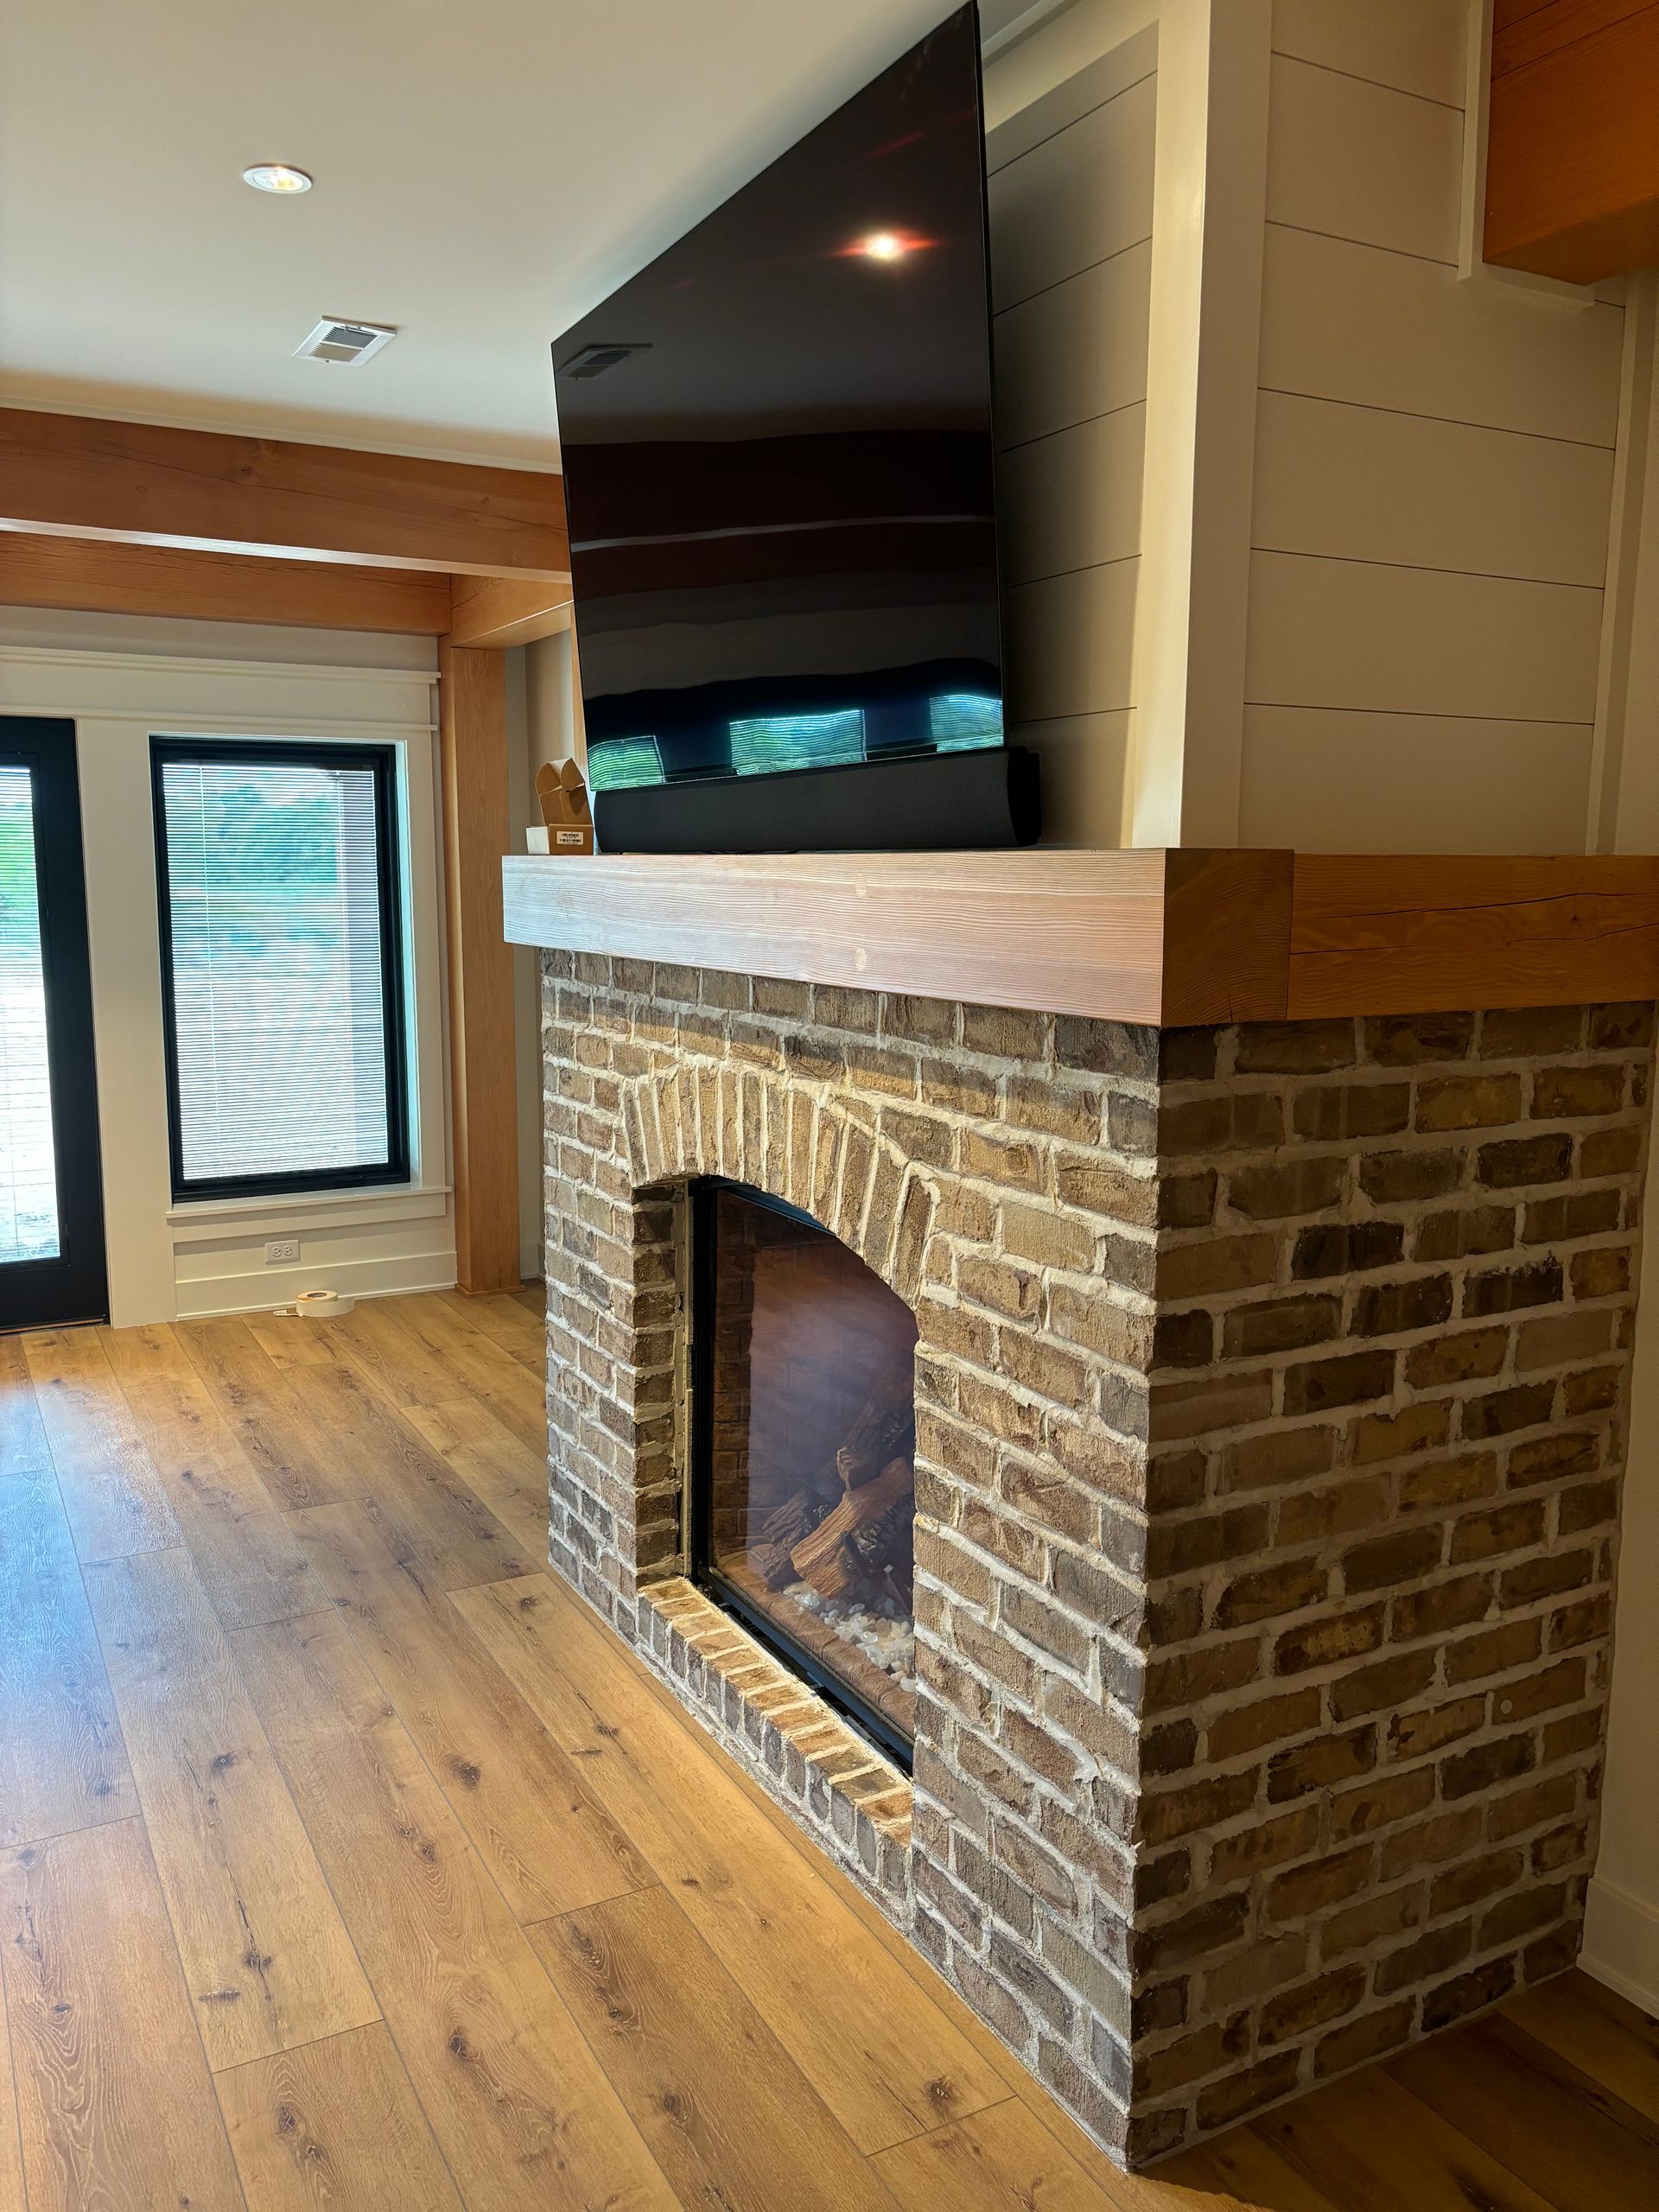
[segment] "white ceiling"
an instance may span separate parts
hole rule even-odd
[[[562,330],[949,12],[946,0],[6,0],[0,37],[0,400],[16,404],[546,467],[557,461],[549,346]],[[396,343],[359,369],[292,359],[292,350],[323,315],[397,324]],[[244,167],[274,159],[307,168],[317,186],[306,196],[270,198],[240,181]],[[1022,0],[991,0],[988,29],[1018,13]]]

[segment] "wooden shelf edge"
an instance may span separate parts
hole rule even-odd
[[[505,926],[511,942],[792,980],[1166,1027],[1650,999],[1659,995],[1659,861],[1652,858],[1297,855],[1286,851],[1159,850],[1083,851],[1058,848],[993,853],[508,858],[504,863]]]

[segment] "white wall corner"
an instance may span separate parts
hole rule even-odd
[[[1122,842],[1133,845],[1236,845],[1238,837],[1267,171],[1271,30],[1271,0],[1165,0],[1160,20],[1142,536],[1134,636],[1129,760],[1123,801]]]
[[[1585,1971],[1650,2015],[1659,2015],[1659,1905],[1637,1897],[1598,1874],[1590,1882],[1580,1963]]]

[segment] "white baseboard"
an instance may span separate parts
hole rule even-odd
[[[438,1253],[305,1263],[294,1267],[267,1268],[181,1281],[177,1285],[178,1317],[188,1319],[270,1310],[290,1304],[301,1290],[332,1289],[359,1298],[419,1294],[454,1287],[457,1277],[454,1249]]]
[[[1659,2016],[1659,1905],[1650,1903],[1598,1876],[1590,1884],[1583,1945],[1580,1962],[1584,1970],[1651,2015]]]

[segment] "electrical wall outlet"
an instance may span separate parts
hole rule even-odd
[[[300,1242],[296,1237],[267,1241],[264,1246],[264,1257],[267,1266],[298,1262],[301,1255]]]

